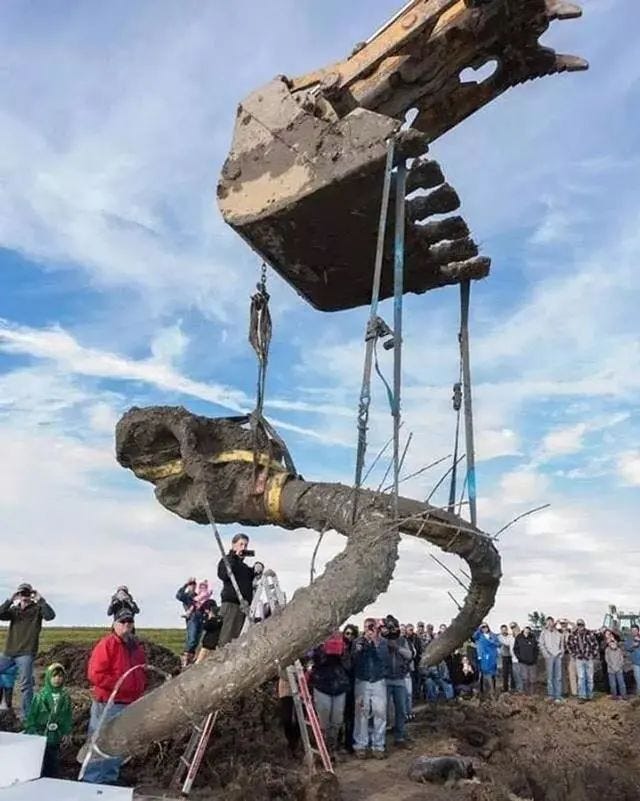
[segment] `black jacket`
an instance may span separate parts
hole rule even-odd
[[[514,652],[519,662],[525,665],[536,665],[538,660],[538,644],[533,634],[526,638],[522,632],[517,635],[514,644]]]
[[[107,616],[117,615],[121,610],[125,609],[130,612],[134,616],[139,614],[140,610],[134,599],[130,596],[119,596],[118,594],[114,594],[111,599],[107,612]]]
[[[337,696],[347,692],[351,686],[344,662],[344,657],[326,654],[322,645],[313,651],[313,667],[311,675],[313,688],[324,694],[331,696]]]
[[[239,558],[234,552],[230,552],[227,557],[241,593],[246,602],[250,604],[253,598],[253,590],[254,568],[245,564],[244,560]],[[228,575],[226,567],[223,559],[221,559],[218,565],[218,578],[222,581],[223,585],[221,596],[222,602],[239,604],[237,595]]]
[[[218,616],[211,618],[205,618],[203,624],[204,635],[202,641],[202,646],[208,650],[213,650],[217,647],[222,626],[222,618]]]

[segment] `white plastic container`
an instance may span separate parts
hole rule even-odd
[[[0,788],[5,788],[20,782],[26,782],[40,777],[46,741],[45,737],[15,733],[0,732]]]
[[[0,801],[133,801],[133,789],[44,778],[19,784],[0,790]]]

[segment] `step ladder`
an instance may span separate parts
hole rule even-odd
[[[172,788],[179,791],[183,797],[187,797],[190,793],[200,767],[218,715],[218,711],[208,714],[199,725],[194,725],[190,739],[183,755],[181,756],[171,784]]]
[[[301,664],[298,659],[294,664],[286,669],[287,676],[292,693],[293,701],[300,730],[302,742],[305,752],[305,761],[310,771],[315,770],[315,756],[320,757],[324,770],[333,773],[333,768],[331,760],[313,703],[307,681]],[[311,733],[315,746],[311,743]]]
[[[245,621],[242,632],[245,633],[254,622],[259,605],[265,599],[269,605],[271,616],[282,610],[286,604],[286,595],[281,589],[277,575],[272,569],[266,569],[263,573],[255,590],[248,617]]]

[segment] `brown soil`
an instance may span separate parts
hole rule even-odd
[[[580,801],[636,801],[640,796],[640,735],[636,726],[640,701],[614,702],[605,697],[583,705],[573,700],[561,705],[515,696],[504,696],[494,702],[457,702],[424,708],[409,728],[412,739],[411,750],[390,749],[386,761],[342,759],[336,768],[344,801]],[[318,777],[310,784],[301,762],[290,758],[280,729],[274,687],[267,684],[249,698],[239,700],[221,712],[191,797],[200,801],[246,801],[322,801],[340,798],[337,786]],[[41,663],[59,660],[68,668],[74,707],[74,734],[62,752],[63,774],[69,779],[77,776],[76,752],[85,739],[91,700],[84,673],[89,648],[61,643],[40,659]],[[166,793],[190,732],[178,732],[171,740],[150,744],[145,753],[136,755],[122,770],[122,782],[156,798]],[[409,766],[416,757],[454,754],[472,758],[477,781],[443,785],[415,783],[407,777]],[[177,657],[165,649],[150,645],[151,661],[170,671],[177,666]],[[10,714],[0,712],[0,730],[16,730],[16,723]]]
[[[339,770],[344,801],[366,798],[370,801],[519,801],[634,801],[640,797],[640,738],[636,724],[640,701],[616,702],[604,698],[582,705],[573,699],[559,706],[540,699],[528,699],[516,696],[505,696],[494,702],[460,702],[427,708],[410,728],[414,739],[410,751],[391,751],[386,761],[350,762]],[[479,782],[459,782],[453,786],[414,783],[407,778],[409,766],[417,756],[437,756],[455,754],[472,757]]]

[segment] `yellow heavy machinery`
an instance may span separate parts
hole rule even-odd
[[[219,182],[218,199],[224,219],[311,304],[320,310],[335,310],[368,304],[379,219],[380,194],[389,137],[396,136],[396,158],[423,156],[431,142],[512,86],[542,76],[588,68],[583,58],[560,54],[538,43],[552,21],[580,17],[581,8],[564,0],[412,0],[345,60],[296,78],[280,75],[239,104],[232,146]],[[417,292],[486,276],[490,260],[481,257],[461,217],[428,219],[455,211],[460,202],[435,162],[420,157],[409,172],[404,291]],[[387,242],[380,297],[392,295],[392,246]],[[495,71],[481,82],[460,78],[467,68],[479,68],[488,62],[495,63]]]

